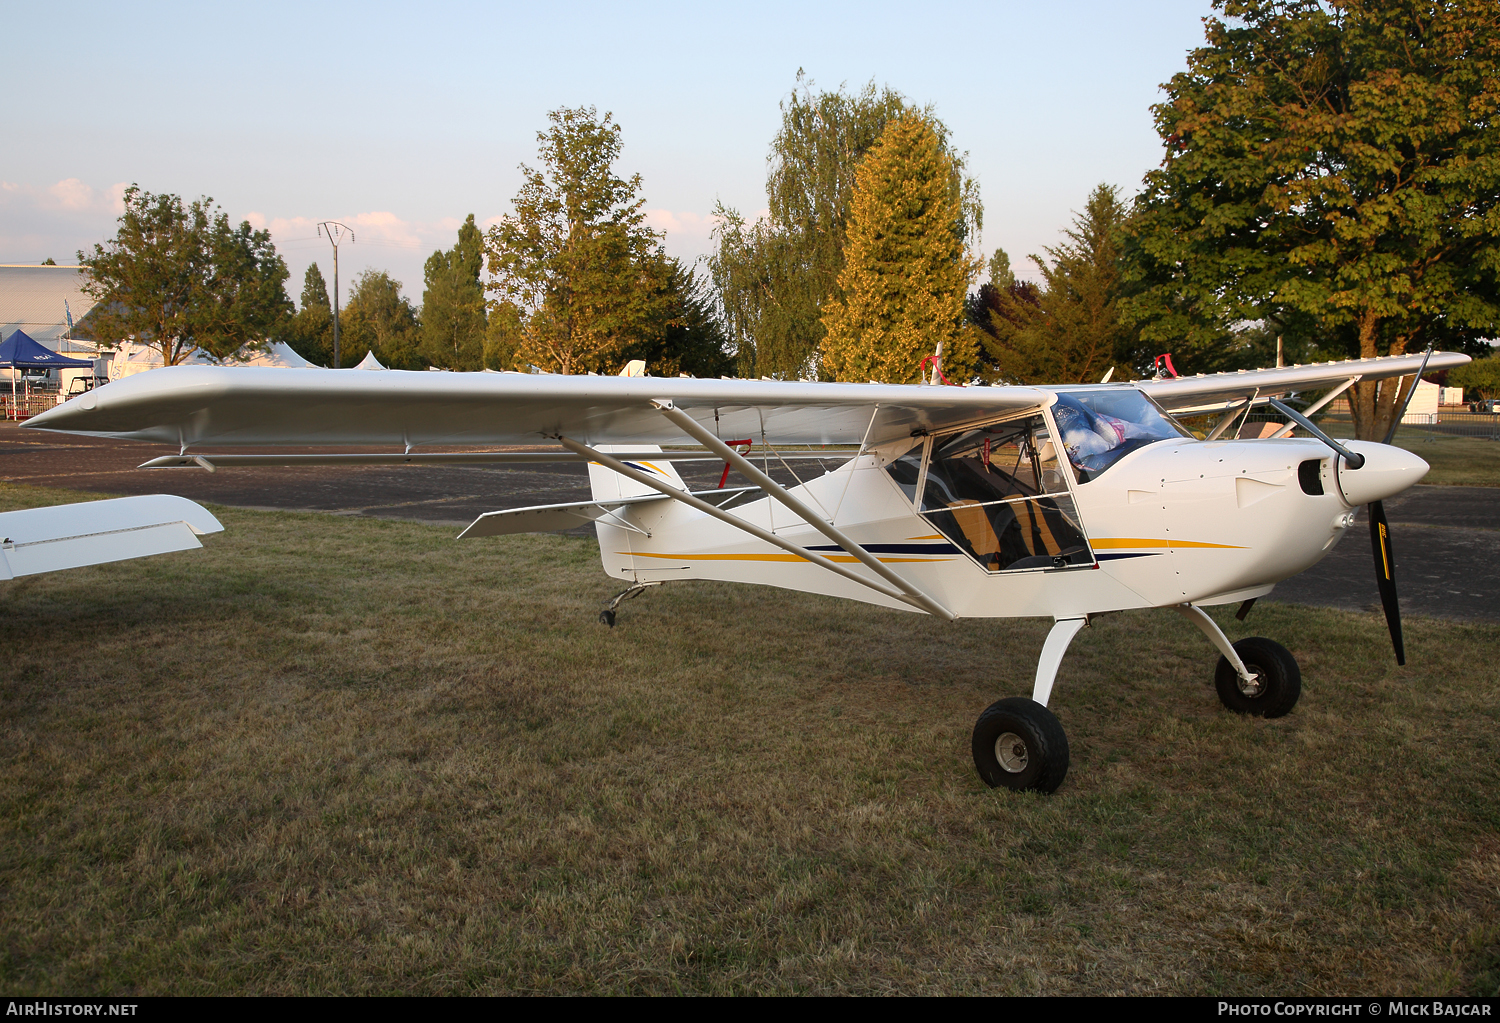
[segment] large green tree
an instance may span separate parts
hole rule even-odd
[[[766,188],[768,215],[754,224],[721,203],[716,210],[716,249],[709,263],[723,318],[738,352],[739,370],[743,375],[797,377],[817,372],[817,353],[825,333],[823,314],[827,301],[841,298],[838,280],[844,268],[846,234],[858,163],[880,138],[888,123],[910,112],[924,117],[954,167],[949,187],[957,202],[957,229],[966,243],[975,237],[983,216],[976,183],[963,174],[964,157],[949,150],[947,130],[929,109],[914,109],[898,92],[869,85],[858,92],[814,92],[812,83],[799,71],[796,89],[781,105],[782,124],[770,148]]]
[[[1046,257],[1030,256],[1042,272],[1042,288],[1016,281],[1002,249],[991,260],[991,282],[979,290],[978,302],[970,302],[971,317],[986,334],[982,345],[1000,379],[1015,383],[1061,383],[1094,382],[1112,368],[1123,377],[1142,361],[1136,332],[1122,323],[1118,309],[1122,286],[1120,234],[1126,214],[1115,187],[1101,184],[1093,190],[1082,213],[1077,214],[1063,244],[1045,249]]]
[[[355,278],[349,299],[341,313],[341,359],[350,365],[356,364],[368,352],[373,351],[378,361],[389,369],[424,369],[427,363],[422,354],[418,317],[410,302],[401,293],[401,284],[384,271],[367,269]]]
[[[483,237],[471,213],[458,230],[457,242],[451,250],[433,252],[425,264],[425,287],[421,310],[421,345],[424,356],[433,365],[453,370],[470,371],[481,369],[487,323],[485,294],[481,278],[484,256]]]
[[[1186,367],[1208,368],[1234,346],[1233,324],[1261,320],[1279,331],[1300,317],[1362,358],[1418,350],[1430,343],[1461,348],[1500,328],[1500,6],[1492,2],[1350,0],[1216,0],[1225,17],[1207,19],[1207,45],[1193,51],[1154,112],[1167,152],[1162,166],[1148,175],[1129,234],[1136,293],[1127,311],[1147,339],[1178,350]],[[1397,387],[1360,384],[1352,402],[1359,437],[1382,437],[1400,398]]]
[[[489,231],[487,248],[494,312],[503,333],[489,340],[487,360],[492,367],[501,354],[517,365],[534,365],[553,372],[615,371],[626,352],[648,340],[663,316],[669,268],[657,234],[645,225],[640,175],[623,180],[611,169],[622,149],[621,127],[589,107],[551,111],[551,130],[539,134],[541,169],[522,166],[525,181],[513,204],[515,211]]]
[[[841,381],[919,382],[923,357],[941,352],[944,372],[966,377],[975,362],[974,339],[964,328],[964,305],[969,283],[979,267],[964,245],[960,199],[951,187],[955,167],[933,128],[919,115],[907,114],[893,120],[859,166],[848,219],[844,269],[839,276],[837,295],[825,303],[822,321],[827,332],[820,348],[823,372]]]
[[[267,340],[293,311],[283,285],[289,274],[267,231],[255,231],[247,221],[233,227],[224,213],[207,196],[186,205],[176,194],[152,194],[133,185],[123,194],[124,208],[115,238],[77,256],[87,275],[84,289],[99,302],[91,327],[96,337],[112,341],[131,336],[160,350],[165,366],[177,365],[199,351],[220,359]]]

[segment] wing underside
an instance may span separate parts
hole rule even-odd
[[[1031,387],[936,387],[871,384],[571,376],[506,373],[369,372],[215,367],[175,367],[132,376],[79,396],[27,422],[31,428],[163,442],[189,447],[267,445],[401,445],[405,447],[535,443],[561,434],[588,442],[623,444],[682,443],[682,432],[663,418],[658,403],[669,402],[724,438],[769,438],[779,444],[876,444],[918,431],[1051,403],[1050,393]]]

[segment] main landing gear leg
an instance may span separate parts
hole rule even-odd
[[[1290,652],[1276,642],[1260,637],[1251,637],[1232,644],[1214,621],[1202,609],[1190,604],[1181,604],[1173,608],[1200,628],[1222,654],[1215,671],[1215,686],[1220,699],[1226,708],[1237,713],[1268,717],[1278,717],[1289,713],[1299,698],[1301,682],[1300,669]]]
[[[976,767],[982,779],[991,786],[1051,793],[1062,783],[1068,769],[1069,751],[1066,736],[1056,717],[1046,708],[1060,663],[1073,638],[1087,622],[1087,618],[1056,619],[1039,659],[1032,699],[1008,698],[991,705],[978,719],[972,736],[972,751]]]

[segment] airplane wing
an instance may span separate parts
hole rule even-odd
[[[193,501],[170,495],[148,495],[0,513],[0,580],[201,547],[196,536],[224,529],[213,515]]]
[[[366,372],[271,368],[194,366],[168,368],[135,375],[86,392],[25,422],[26,428],[172,443],[182,446],[397,445],[407,452],[422,446],[533,444],[561,435],[590,444],[682,444],[684,433],[665,418],[654,403],[667,401],[722,438],[763,438],[775,444],[876,444],[989,416],[1052,405],[1057,387],[970,387],[500,373]],[[1421,354],[1108,385],[1139,387],[1170,411],[1221,405],[1230,401],[1334,386],[1354,378],[1370,380],[1416,373]],[[1455,353],[1433,353],[1430,371],[1465,364],[1469,357]]]
[[[1248,397],[1278,397],[1293,392],[1316,390],[1337,386],[1353,378],[1367,381],[1414,374],[1421,368],[1423,353],[1402,356],[1350,360],[1228,373],[1208,374],[1137,382],[1137,386],[1168,411],[1175,412],[1198,407],[1213,407]],[[1471,362],[1470,356],[1448,352],[1433,352],[1426,366],[1429,372],[1456,367]]]
[[[243,367],[172,367],[130,376],[76,397],[25,422],[27,428],[163,442],[188,447],[270,445],[401,445],[405,447],[535,443],[560,434],[588,443],[681,444],[685,437],[652,403],[665,398],[723,438],[766,438],[778,444],[875,444],[987,415],[1051,405],[1053,393],[1032,387],[965,387],[499,373],[365,372]]]

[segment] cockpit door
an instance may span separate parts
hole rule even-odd
[[[1039,412],[932,436],[926,444],[915,482],[909,464],[903,471],[893,462],[889,469],[910,496],[919,514],[959,549],[991,573],[1093,566],[1094,560],[1072,493],[1070,476],[1059,462],[1060,446],[1056,443],[1048,417]]]

